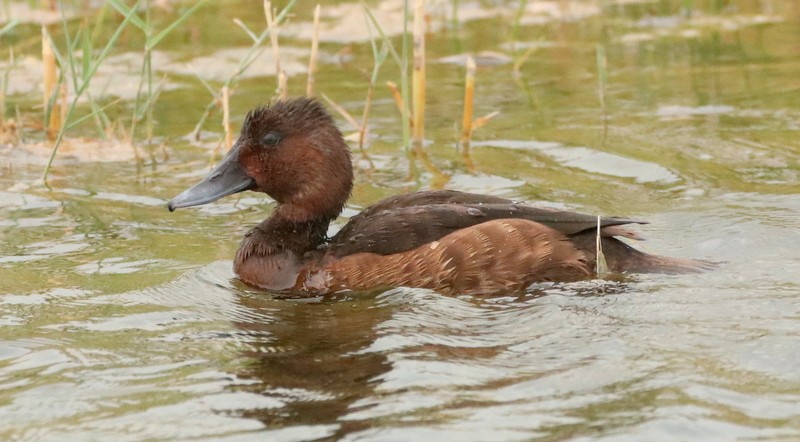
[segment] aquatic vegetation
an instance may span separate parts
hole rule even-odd
[[[100,66],[110,54],[111,50],[128,24],[134,16],[137,8],[141,0],[125,15],[122,22],[97,56],[93,56],[90,40],[86,30],[81,31],[75,36],[71,36],[66,23],[66,15],[62,15],[62,21],[67,50],[63,56],[59,57],[62,68],[62,79],[64,65],[69,67],[73,84],[73,97],[64,114],[55,139],[52,150],[42,174],[42,180],[46,181],[48,173],[60,145],[67,131],[83,120],[71,121],[71,118],[82,95],[87,89],[94,75]],[[88,52],[82,53],[80,68],[76,56],[77,49],[75,45],[82,41],[85,52],[88,47]],[[54,100],[50,99],[51,107]],[[97,113],[96,109],[92,114]]]
[[[156,33],[150,17],[151,9],[148,2],[144,2],[144,18],[140,18],[137,13],[131,16],[131,23],[144,34],[144,48],[140,78],[136,93],[129,133],[132,140],[135,139],[137,124],[144,119],[146,120],[146,139],[149,144],[153,136],[153,105],[159,94],[161,89],[159,85],[154,86],[153,77],[152,54],[156,47],[171,33],[180,26],[199,9],[205,5],[208,0],[200,0],[195,2],[178,16],[175,20]],[[129,8],[120,0],[109,0],[109,4],[126,17],[138,8],[139,3]]]

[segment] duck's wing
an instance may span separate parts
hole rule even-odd
[[[360,218],[369,218],[375,214],[388,210],[395,210],[409,207],[420,206],[425,206],[437,204],[512,204],[517,202],[512,200],[495,196],[470,193],[451,190],[429,190],[397,195],[386,198],[366,208],[353,218],[353,220]]]
[[[500,198],[503,202],[491,202],[495,197],[487,197],[488,202],[466,203],[443,203],[410,205],[397,207],[386,205],[382,201],[383,210],[375,210],[374,206],[354,217],[350,221],[329,243],[328,254],[338,257],[364,252],[385,255],[403,252],[440,239],[449,234],[465,228],[496,219],[525,219],[545,225],[565,235],[571,235],[597,227],[597,217],[580,213],[533,207],[519,204]],[[634,223],[645,223],[637,220],[617,218],[601,218],[601,227],[606,228]],[[474,194],[461,194],[469,196]]]

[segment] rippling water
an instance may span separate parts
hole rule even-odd
[[[517,44],[509,44],[516,3],[462,4],[456,29],[442,12],[432,12],[431,64],[429,136],[431,161],[451,177],[445,187],[537,201],[542,205],[649,219],[639,230],[649,240],[636,245],[652,253],[718,260],[720,269],[699,275],[634,275],[621,280],[535,285],[522,297],[445,296],[409,288],[308,299],[286,299],[249,290],[233,277],[230,260],[241,234],[272,210],[270,200],[249,194],[183,212],[167,213],[164,202],[203,175],[218,134],[197,145],[181,140],[202,112],[204,88],[173,76],[155,111],[167,146],[153,149],[142,167],[134,167],[124,146],[109,147],[115,157],[100,162],[79,155],[62,158],[48,189],[36,184],[42,160],[35,145],[7,148],[0,183],[0,440],[399,440],[509,441],[520,440],[799,440],[800,434],[800,207],[798,169],[800,118],[800,9],[791,1],[731,2],[719,12],[700,1],[691,20],[679,12],[683,2],[528,2]],[[437,183],[427,171],[409,183],[393,101],[381,90],[373,109],[370,154],[377,171],[360,170],[347,217],[381,197]],[[365,89],[358,70],[371,65],[369,44],[346,32],[350,3],[335,6],[318,87],[358,115]],[[462,51],[484,51],[478,75],[478,112],[503,111],[476,134],[472,149],[473,173],[453,147],[453,122],[460,118]],[[606,137],[596,95],[595,43],[605,44],[609,58],[608,125]],[[235,99],[238,115],[267,96],[262,79],[245,81]],[[300,8],[286,45],[306,48],[308,12]],[[158,56],[165,73],[177,73],[173,58],[206,60],[207,55],[175,52]],[[227,10],[210,9],[222,19],[244,16],[250,8],[243,2]],[[528,47],[536,47],[513,82],[513,60]],[[374,6],[382,21],[398,13],[387,1]],[[10,100],[26,104],[25,85],[17,83]],[[218,45],[245,45],[226,36]],[[209,80],[231,63],[222,59]]]

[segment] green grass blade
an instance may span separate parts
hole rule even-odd
[[[410,139],[411,135],[410,128],[407,122],[410,121],[409,97],[408,62],[408,31],[407,27],[408,19],[408,1],[404,0],[403,5],[404,11],[403,18],[402,53],[399,55],[394,46],[366,4],[364,0],[361,3],[368,17],[381,36],[385,46],[397,64],[400,69],[400,89],[403,100],[403,106],[401,114],[403,137],[403,145],[407,150],[410,146]]]
[[[296,0],[291,0],[281,11],[275,19],[275,23],[277,24],[281,24],[290,11],[293,6],[296,2]]]
[[[149,92],[147,99],[138,109],[134,109],[135,113],[134,117],[137,121],[141,121],[145,117],[147,112],[153,105],[162,91],[166,82],[166,78],[162,78],[162,79],[157,85],[155,90]]]
[[[395,49],[391,41],[385,33],[380,25],[365,2],[362,0],[362,5],[366,13],[373,25],[379,33],[381,37],[384,42],[388,43],[389,50],[398,65],[402,65],[402,59]],[[404,33],[405,31],[405,24],[404,26]]]
[[[67,50],[67,60],[60,52],[55,44],[52,45],[52,50],[57,60],[63,74],[63,66],[69,66],[72,77],[73,84],[73,88],[77,90],[78,84],[78,78],[76,66],[74,62],[74,58],[71,56],[75,53],[77,38],[73,41],[68,31],[68,27],[66,15],[62,6],[61,15],[62,25],[65,31],[64,33]],[[49,36],[49,32],[46,31],[51,42],[53,38]]]
[[[79,125],[83,122],[90,118],[97,116],[102,120],[103,125],[107,125],[109,121],[104,111],[108,108],[119,103],[123,100],[119,98],[104,106],[100,107],[92,100],[89,101],[92,103],[93,111],[85,115],[66,125],[65,126],[65,130],[70,130]]]
[[[269,36],[270,35],[269,30],[266,30],[260,34],[257,40],[253,42],[248,52],[242,59],[237,69],[231,77],[227,79],[224,85],[229,86],[252,64],[263,51],[264,49],[260,47]],[[281,11],[275,19],[275,24],[281,24],[288,14],[293,6],[296,2],[296,0],[291,0]]]
[[[206,80],[202,78],[198,72],[192,67],[190,65],[190,68],[198,81],[202,84],[211,95],[212,97],[216,97],[217,96],[217,92]]]
[[[178,26],[184,22],[198,9],[206,4],[208,0],[200,0],[191,7],[173,22],[149,40],[146,46],[146,50],[151,50],[155,47],[170,33]]]
[[[88,32],[83,32],[82,35],[83,36],[82,55],[81,59],[82,63],[82,72],[87,72],[90,67],[91,55],[93,52],[90,36]]]
[[[85,90],[95,73],[102,63],[108,56],[112,48],[113,48],[120,37],[123,31],[136,15],[136,11],[142,0],[138,0],[134,6],[128,13],[122,22],[107,43],[92,65],[91,65],[89,71],[83,73],[84,81],[79,90],[74,93],[78,96]]]
[[[138,8],[141,0],[136,3],[133,7],[129,9],[121,0],[108,0],[108,3],[118,11],[122,15],[127,17],[133,10],[134,14],[130,20],[135,26],[144,32],[148,31],[147,30],[147,23],[134,13]]]
[[[103,6],[99,10],[93,19],[94,27],[92,32],[91,37],[92,42],[97,42],[102,34],[103,31],[106,27],[106,20],[110,10],[111,10],[111,6],[107,3],[103,3]]]
[[[245,31],[246,34],[250,37],[253,42],[258,41],[258,37],[253,31],[248,28],[246,24],[237,18],[233,19],[234,24],[235,24]]]
[[[19,21],[17,20],[12,20],[0,29],[0,36],[1,36],[12,31],[19,23]]]
[[[257,58],[264,50],[261,46],[270,35],[269,30],[264,30],[252,44],[247,53],[240,61],[235,72],[225,81],[224,86],[230,87],[239,77]],[[211,93],[214,97],[206,107],[205,111],[196,125],[191,135],[193,138],[197,138],[211,111],[217,107],[217,94]],[[297,0],[290,0],[288,4],[281,10],[275,19],[276,24],[282,23],[295,4]]]

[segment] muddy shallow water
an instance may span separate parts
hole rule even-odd
[[[230,19],[239,17],[261,30],[262,11],[245,1],[204,8],[162,47],[153,65],[168,85],[155,107],[156,138],[150,147],[137,140],[142,160],[137,165],[129,144],[96,140],[92,126],[79,128],[53,171],[49,189],[37,184],[48,149],[34,129],[24,133],[24,146],[1,146],[0,190],[0,440],[431,440],[794,440],[800,438],[800,111],[800,9],[791,1],[697,2],[691,16],[681,13],[681,1],[594,2],[590,1],[530,2],[516,28],[517,2],[460,2],[455,23],[449,2],[440,2],[430,14],[427,148],[433,163],[449,176],[445,188],[485,192],[592,213],[629,216],[652,221],[638,229],[648,240],[636,245],[650,252],[720,261],[718,271],[688,276],[637,275],[614,281],[535,285],[524,297],[445,297],[429,291],[405,288],[324,298],[285,299],[249,290],[235,279],[229,263],[242,233],[272,210],[269,198],[248,193],[201,208],[167,213],[166,201],[204,174],[220,135],[220,115],[211,116],[200,142],[186,140],[211,96],[186,67],[190,65],[217,86],[249,39]],[[386,90],[379,88],[370,121],[370,154],[375,170],[360,158],[353,198],[334,230],[363,207],[386,195],[436,186],[441,180],[420,166],[420,177],[410,180],[394,103]],[[338,2],[325,21],[318,89],[359,116],[373,59],[365,36],[351,31],[363,23],[358,3]],[[476,113],[502,112],[474,135],[471,172],[454,144],[461,110],[464,52],[480,53]],[[310,6],[302,0],[283,37],[293,94],[303,93]],[[239,125],[247,108],[268,101],[275,85],[268,50],[232,95],[234,122]],[[26,58],[18,57],[6,103],[34,116],[39,98],[24,80]],[[137,76],[139,43],[132,32],[106,69]],[[607,134],[597,94],[596,44],[604,45],[608,58]],[[398,31],[396,2],[371,2],[390,35]],[[22,51],[40,28],[23,23],[12,43]],[[99,91],[130,100],[122,83]],[[397,81],[397,69],[387,61],[380,79]],[[532,48],[516,77],[513,63]],[[336,115],[346,134],[354,129]]]

